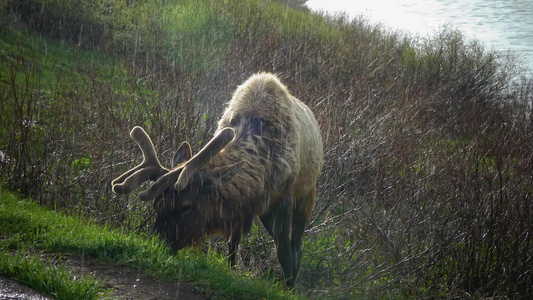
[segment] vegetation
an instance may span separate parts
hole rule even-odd
[[[81,278],[77,280],[71,277],[65,269],[61,267],[57,267],[41,262],[38,256],[26,257],[24,252],[20,251],[16,255],[12,255],[4,253],[0,256],[0,274],[6,275],[19,281],[24,282],[38,290],[53,295],[58,299],[98,299],[99,284],[91,278],[87,277]]]
[[[163,280],[194,281],[198,291],[203,291],[207,296],[225,298],[257,299],[267,295],[272,298],[291,297],[279,286],[258,278],[251,278],[241,275],[237,275],[229,269],[224,258],[213,253],[205,254],[192,251],[181,251],[177,256],[157,237],[150,238],[143,234],[125,233],[123,229],[114,229],[84,221],[76,217],[67,217],[60,213],[49,211],[31,201],[23,201],[14,195],[0,190],[0,230],[5,236],[0,243],[3,249],[17,251],[15,255],[3,254],[0,258],[0,273],[22,281],[37,289],[51,294],[60,299],[96,299],[105,295],[102,285],[92,277],[77,279],[73,278],[62,266],[56,267],[49,261],[45,263],[41,262],[38,254],[26,259],[24,251],[39,251],[71,254],[96,258],[104,263],[109,262],[131,266],[142,272]]]
[[[287,7],[275,2],[254,0],[232,1],[163,0],[131,1],[9,0],[0,5],[0,155],[1,181],[10,189],[34,197],[41,205],[90,218],[96,223],[147,233],[152,212],[150,203],[141,203],[135,195],[120,198],[112,194],[109,181],[142,158],[127,134],[135,124],[145,128],[154,141],[163,161],[170,162],[172,151],[185,139],[198,149],[211,137],[222,109],[237,85],[255,71],[277,72],[295,96],[309,104],[321,125],[327,162],[319,182],[318,202],[303,247],[304,256],[297,288],[304,295],[323,297],[483,297],[502,296],[524,298],[533,297],[533,221],[532,190],[533,162],[532,121],[533,81],[509,53],[487,51],[479,42],[466,40],[461,33],[447,27],[426,40],[405,36],[358,19],[333,18]],[[255,276],[278,277],[273,244],[260,226],[255,226],[241,249],[241,269]],[[224,252],[223,241],[215,240],[209,244]]]

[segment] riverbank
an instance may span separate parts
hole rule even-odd
[[[173,299],[180,295],[188,299],[198,299],[218,297],[250,299],[256,299],[268,294],[270,298],[293,298],[289,293],[269,282],[260,279],[248,278],[245,274],[235,272],[228,267],[224,258],[213,254],[190,251],[182,251],[179,255],[175,255],[158,239],[101,226],[75,217],[48,210],[29,200],[23,200],[15,195],[0,189],[0,231],[2,235],[0,246],[5,252],[0,255],[0,275],[9,276],[40,292],[53,296],[58,299],[99,299],[103,298],[154,299]],[[22,289],[17,285],[11,288],[13,294],[28,295],[28,290]]]
[[[9,1],[0,7],[0,181],[8,189],[33,200],[49,210],[76,216],[113,231],[149,237],[153,216],[153,203],[142,202],[136,195],[118,196],[111,191],[111,180],[137,164],[142,156],[128,134],[134,126],[142,126],[151,136],[162,165],[171,166],[173,151],[185,140],[197,151],[211,138],[224,108],[237,86],[254,73],[264,71],[276,73],[293,95],[307,104],[317,118],[324,142],[325,164],[317,186],[317,202],[304,237],[300,271],[295,287],[302,295],[319,298],[379,298],[500,297],[532,298],[533,292],[533,237],[532,200],[533,148],[533,81],[520,72],[520,64],[502,52],[494,52],[456,30],[444,29],[421,41],[364,21],[335,18],[290,8],[269,0],[99,1],[42,0]],[[272,282],[281,278],[274,243],[260,223],[255,222],[239,248],[237,287],[229,283],[228,289],[246,287],[250,278]],[[153,266],[153,260],[135,254],[144,251],[117,237],[117,241],[100,235],[96,244],[79,235],[68,243],[78,254],[96,248],[107,256],[117,256],[135,266]],[[208,265],[221,263],[228,247],[224,238],[215,238],[200,245],[198,263],[182,266],[194,274],[217,275]],[[165,252],[163,263],[173,263],[167,270],[179,270],[180,257],[195,253],[185,250],[172,255]],[[44,239],[40,234],[51,229],[42,217],[31,231],[32,245]],[[60,236],[86,232],[75,223]],[[0,223],[6,231],[12,230],[12,219]],[[269,292],[252,297],[267,297]]]
[[[466,3],[454,1],[440,0],[424,1],[420,0],[398,1],[391,0],[367,1],[352,1],[348,2],[340,0],[308,0],[305,5],[314,11],[321,11],[332,14],[345,13],[353,18],[361,17],[372,23],[381,23],[393,30],[400,30],[420,38],[428,38],[446,26],[459,30],[469,39],[477,39],[489,49],[500,51],[510,51],[516,54],[524,67],[529,68],[529,72],[533,77],[533,9],[528,0],[506,2],[498,1],[470,1]]]

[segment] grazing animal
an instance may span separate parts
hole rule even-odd
[[[302,235],[311,215],[316,196],[316,182],[323,165],[323,148],[319,127],[311,111],[303,102],[292,96],[276,76],[268,73],[261,73],[252,76],[236,90],[219,123],[213,138],[193,157],[189,143],[184,142],[175,153],[171,170],[162,167],[156,155],[152,141],[141,127],[134,127],[130,134],[143,151],[143,163],[112,181],[113,191],[118,194],[128,194],[147,180],[155,181],[149,188],[139,194],[140,199],[147,201],[153,200],[156,217],[154,228],[175,250],[199,244],[207,237],[221,234],[228,237],[229,259],[234,266],[241,236],[248,233],[252,224],[253,216],[257,215],[275,242],[285,284],[290,287],[294,285],[299,269],[301,255]]]

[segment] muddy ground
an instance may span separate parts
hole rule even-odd
[[[72,272],[72,276],[93,275],[98,281],[103,283],[103,288],[109,291],[101,297],[104,299],[145,299],[150,300],[160,299],[164,300],[175,299],[205,299],[202,296],[194,292],[194,286],[189,283],[175,281],[171,282],[167,281],[161,281],[145,275],[134,268],[109,264],[102,264],[93,259],[87,257],[51,254],[44,254],[41,256],[44,261],[60,261],[63,266]],[[0,277],[0,299],[51,299],[25,286],[6,278]]]
[[[12,279],[0,275],[0,300],[52,300],[53,298],[48,297],[43,294],[36,291]]]

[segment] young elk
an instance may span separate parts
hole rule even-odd
[[[257,215],[275,242],[285,284],[293,287],[299,268],[301,253],[302,235],[311,215],[316,195],[316,181],[323,164],[323,150],[319,127],[311,111],[304,103],[292,96],[276,76],[265,72],[253,76],[236,90],[223,115],[213,138],[193,157],[189,143],[184,142],[175,153],[171,170],[162,167],[156,155],[152,141],[142,128],[134,127],[130,134],[143,152],[143,163],[112,181],[113,191],[118,194],[128,194],[144,182],[150,180],[154,182],[149,188],[139,194],[140,199],[147,201],[153,200],[156,217],[154,229],[176,250],[201,243],[206,237],[222,234],[228,237],[229,259],[234,266],[241,236],[249,232],[253,219],[253,215]]]

